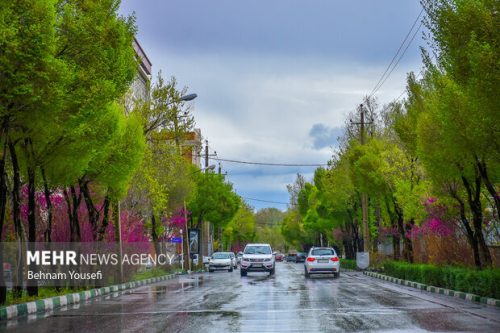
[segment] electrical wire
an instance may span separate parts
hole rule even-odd
[[[275,166],[292,167],[317,167],[328,166],[328,164],[305,164],[283,163],[277,163],[259,162],[245,161],[229,159],[225,159],[216,157],[217,158],[210,158],[208,159],[219,161],[234,163],[253,165]]]
[[[382,75],[368,97],[372,97],[380,88],[391,74],[399,62],[406,52],[406,51],[413,41],[417,33],[420,29],[422,25],[422,21],[419,26],[413,35],[403,52],[397,60],[395,64],[394,60],[398,57],[399,53],[405,44],[419,19],[424,11],[423,7],[418,16],[413,23],[410,29],[398,49],[396,53]],[[392,64],[394,63],[394,66],[390,70]]]
[[[281,204],[285,205],[289,205],[289,203],[281,202],[271,201],[258,199],[246,197],[242,197],[243,199],[255,201],[268,203]]]

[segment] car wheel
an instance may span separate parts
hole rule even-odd
[[[339,278],[340,273],[338,272],[339,273],[334,273],[334,278],[337,278],[335,279]]]
[[[233,267],[230,267],[231,268],[227,271],[232,272],[233,272]]]
[[[214,270],[210,269],[209,270],[210,273],[214,272]]]
[[[270,275],[274,275],[275,273],[275,268],[273,267],[270,271]]]
[[[240,269],[240,274],[243,278],[243,276],[247,276],[247,271]]]
[[[310,276],[310,275],[307,270],[307,268],[304,268],[304,270],[305,278],[309,278]]]

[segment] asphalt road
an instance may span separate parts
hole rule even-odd
[[[339,279],[322,276],[306,280],[303,275],[303,264],[287,263],[277,263],[276,275],[271,277],[263,273],[251,273],[246,277],[240,277],[239,271],[207,273],[189,276],[185,275],[168,281],[101,298],[66,309],[57,310],[41,318],[33,316],[0,324],[0,330],[10,332],[210,332],[402,332],[500,332],[500,309],[468,302],[448,296],[432,294],[367,277],[359,273],[342,272]]]

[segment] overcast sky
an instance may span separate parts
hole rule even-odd
[[[194,116],[204,138],[209,140],[210,152],[216,151],[219,157],[225,159],[274,163],[323,164],[330,159],[346,115],[355,108],[374,87],[419,14],[421,7],[417,0],[348,0],[251,0],[124,0],[120,10],[123,15],[135,12],[138,28],[138,39],[153,64],[153,73],[162,70],[165,77],[176,76],[180,87],[187,86],[190,93],[198,93],[198,98],[194,102]],[[238,193],[243,197],[282,202],[290,201],[285,185],[294,182],[296,173],[302,173],[310,180],[314,171],[314,167],[275,167],[246,165],[224,162],[222,167]],[[420,72],[421,64],[419,47],[424,45],[420,31],[399,64],[376,95],[380,104],[387,103],[404,92],[406,73],[410,71]],[[248,200],[254,208],[275,207],[284,210],[287,206]]]

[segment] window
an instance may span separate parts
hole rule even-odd
[[[224,253],[214,253],[212,256],[213,259],[226,259],[230,258],[229,255],[230,254]]]
[[[311,255],[316,256],[331,256],[335,255],[335,252],[331,249],[314,249],[313,251],[312,249]]]
[[[268,246],[248,246],[250,247],[246,247],[245,250],[244,254],[271,254],[271,248]]]

